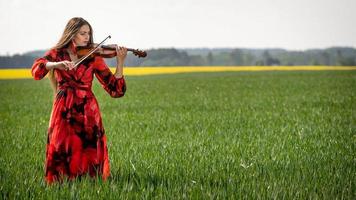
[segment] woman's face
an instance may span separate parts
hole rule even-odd
[[[78,46],[86,46],[88,43],[90,39],[90,29],[88,25],[83,25],[80,29],[76,35],[75,35],[73,40],[77,47]]]

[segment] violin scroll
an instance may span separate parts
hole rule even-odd
[[[138,58],[145,57],[147,56],[147,53],[144,51],[138,49],[134,49],[128,48],[127,50],[132,52],[134,55],[140,57]]]

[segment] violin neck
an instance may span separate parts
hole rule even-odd
[[[104,45],[100,46],[105,49],[112,50],[116,50],[116,48],[111,46]],[[136,49],[128,48],[127,47],[127,51],[129,51],[134,52],[135,50]]]

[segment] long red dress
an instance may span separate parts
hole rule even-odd
[[[101,57],[96,57],[93,59],[85,60],[75,69],[67,71],[55,69],[54,71],[57,82],[58,93],[55,98],[50,119],[48,131],[48,136],[46,148],[45,178],[47,183],[51,183],[55,181],[62,181],[65,176],[71,179],[87,174],[93,177],[100,175],[105,181],[110,174],[110,170],[106,138],[98,103],[91,89],[93,79],[93,75],[95,75],[106,91],[113,97],[117,98],[123,96],[126,90],[126,86],[124,77],[118,79],[114,76]],[[43,78],[48,72],[44,65],[48,62],[56,62],[66,60],[71,60],[69,55],[65,49],[56,50],[52,49],[46,53],[44,57],[36,59],[32,67],[32,75],[36,81]]]

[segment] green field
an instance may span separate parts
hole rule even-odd
[[[52,93],[48,80],[39,81],[29,80],[0,80],[0,146],[0,183],[1,199],[25,198],[40,199],[88,199],[92,198],[111,199],[141,198],[146,199],[264,199],[268,198],[289,199],[355,199],[356,162],[355,158],[356,130],[356,71],[327,71],[303,72],[304,71],[244,72],[196,73],[134,77],[127,77],[127,94],[120,99],[111,99],[96,81],[93,88],[99,102],[107,135],[112,177],[106,182],[86,178],[69,183],[47,187],[44,181],[44,168],[46,133],[52,104]]]

